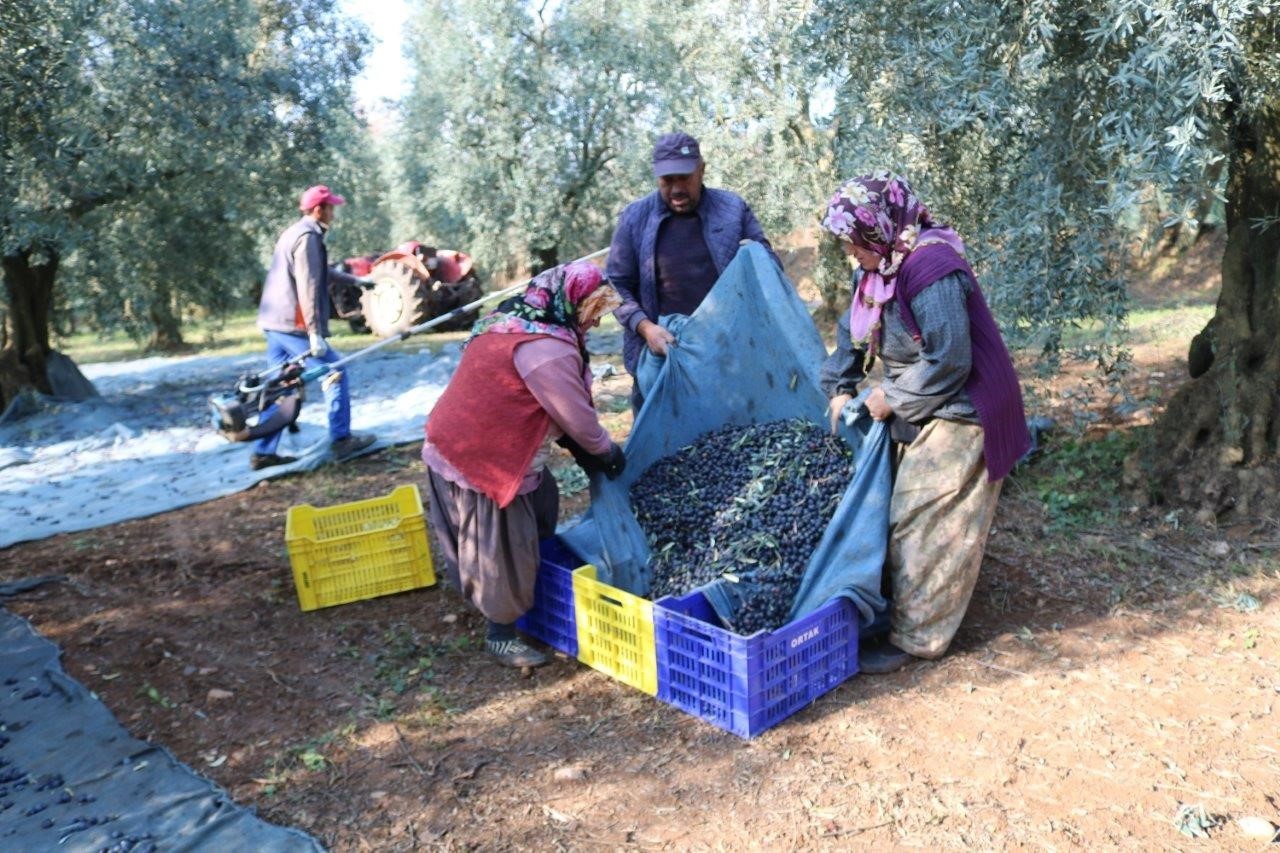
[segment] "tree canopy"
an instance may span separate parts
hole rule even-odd
[[[555,263],[563,253],[585,252],[607,240],[619,201],[634,192],[634,176],[641,171],[650,131],[663,111],[666,92],[673,84],[653,72],[664,64],[675,64],[674,47],[657,21],[656,6],[646,2],[562,3],[553,14],[514,0],[424,0],[418,13],[412,43],[416,78],[404,114],[405,123],[399,148],[412,211],[420,228],[462,244],[491,267]]]
[[[178,334],[175,312],[185,305],[217,310],[249,291],[258,277],[262,235],[287,215],[298,192],[309,183],[356,177],[368,164],[342,152],[356,150],[363,128],[352,112],[349,81],[359,68],[364,32],[337,13],[332,0],[293,2],[198,0],[178,5],[140,0],[40,0],[0,6],[0,192],[7,202],[0,212],[0,242],[12,336],[3,401],[20,373],[40,387],[50,324],[57,307],[79,309],[105,325],[125,324],[172,337]]]
[[[777,231],[812,222],[816,201],[796,203],[822,183],[821,141],[808,116],[808,86],[794,37],[804,4],[795,0],[753,0],[745,5],[703,1],[682,5],[677,26],[668,3],[640,0],[536,5],[513,0],[422,0],[411,41],[415,80],[397,147],[414,228],[465,245],[491,267],[511,269],[554,262],[607,245],[620,207],[654,189],[648,159],[656,135],[679,127],[700,138],[711,184],[728,186],[750,199],[767,228]]]
[[[900,163],[966,232],[998,313],[1007,326],[1054,355],[1067,324],[1099,317],[1116,333],[1097,354],[1105,365],[1124,338],[1126,250],[1149,222],[1141,206],[1165,198],[1161,226],[1194,220],[1212,193],[1224,194],[1228,232],[1218,312],[1190,349],[1192,380],[1172,400],[1143,459],[1135,458],[1129,479],[1155,497],[1202,503],[1214,514],[1255,511],[1274,498],[1280,397],[1280,7],[1274,0],[1214,0],[1210,2],[1115,0],[1086,5],[1048,0],[972,3],[923,0],[906,4],[817,2],[807,23],[816,60],[838,80],[839,152],[848,169],[869,161]]]
[[[930,0],[903,3],[817,0],[806,23],[814,58],[837,84],[838,151],[845,172],[887,162],[911,174],[926,197],[964,229],[1004,323],[1051,355],[1059,351],[1064,328],[1081,320],[1102,319],[1114,333],[1098,356],[1106,360],[1122,341],[1127,250],[1154,219],[1141,213],[1155,189],[1169,200],[1159,225],[1195,220],[1201,201],[1219,187],[1221,164],[1228,153],[1229,111],[1251,107],[1275,82],[1275,58],[1256,48],[1274,43],[1275,3],[1246,0],[1189,3],[1118,0],[1089,4],[1044,0],[970,3]]]

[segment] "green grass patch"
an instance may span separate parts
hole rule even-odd
[[[357,652],[363,659],[367,676],[360,686],[361,708],[359,715],[366,718],[385,721],[425,711],[428,717],[434,717],[448,710],[445,692],[436,683],[436,663],[442,656],[467,653],[473,646],[471,639],[465,635],[429,642],[407,625],[396,624],[384,632],[375,652],[366,656]]]
[[[255,354],[266,349],[263,334],[256,326],[257,309],[246,309],[220,318],[208,318],[184,324],[181,332],[189,354],[232,356]],[[118,330],[107,332],[83,332],[72,335],[54,337],[53,346],[80,364],[125,361],[156,354],[146,349],[145,342]],[[378,338],[372,334],[352,332],[347,321],[330,320],[330,344],[341,353],[348,354],[377,342]],[[469,334],[468,329],[442,332],[429,332],[392,346],[413,352],[425,350],[436,352],[443,344],[464,341]],[[601,321],[598,333],[618,332],[620,327],[610,314]],[[493,307],[491,302],[484,310]]]
[[[188,354],[235,356],[259,353],[266,349],[263,334],[256,326],[257,309],[246,309],[224,317],[204,319],[183,324],[182,333]],[[157,354],[146,349],[146,342],[118,330],[107,332],[83,332],[72,335],[54,337],[53,346],[80,364],[126,361]],[[377,342],[378,338],[372,334],[352,332],[347,321],[330,320],[330,344],[341,353],[348,354]],[[415,352],[425,350],[436,352],[444,344],[463,341],[469,334],[468,330],[429,332],[396,344],[392,348]],[[617,332],[620,327],[610,314],[601,321],[598,333]],[[481,310],[492,308],[493,302]]]
[[[557,460],[548,466],[553,476],[556,481],[562,496],[569,497],[581,493],[589,488],[589,478],[576,463],[565,463]]]
[[[146,682],[138,691],[138,695],[146,698],[158,706],[167,710],[176,707],[175,703],[167,697],[160,693],[157,688]]]
[[[190,354],[232,356],[258,354],[265,350],[264,334],[256,327],[256,311],[246,310],[222,319],[203,320],[185,325],[182,332]],[[107,333],[82,333],[56,339],[54,346],[80,364],[126,361],[156,354],[146,351],[145,343],[118,331]],[[330,322],[330,344],[341,353],[348,354],[377,342],[378,338],[370,334],[353,334],[345,321],[334,320]],[[396,344],[392,348],[415,352],[425,350],[434,351],[447,342],[465,340],[466,330],[427,334]]]
[[[1185,345],[1202,329],[1215,312],[1214,304],[1198,303],[1190,303],[1172,306],[1137,309],[1128,314],[1128,331],[1121,337],[1126,346],[1172,342]],[[1063,338],[1064,346],[1075,347],[1101,344],[1107,336],[1101,321],[1092,321],[1066,330]]]
[[[1138,437],[1134,432],[1116,430],[1099,439],[1071,438],[1050,445],[1029,470],[1023,482],[1044,506],[1051,530],[1075,530],[1108,526],[1123,508],[1122,474],[1125,460],[1137,447]]]

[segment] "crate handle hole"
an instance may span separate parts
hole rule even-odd
[[[712,634],[687,626],[685,626],[684,633],[694,637],[701,641],[708,642],[714,642],[715,638]]]

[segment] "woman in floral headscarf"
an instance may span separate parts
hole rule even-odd
[[[942,657],[960,624],[975,585],[1002,480],[1030,445],[1019,383],[1006,347],[965,256],[965,245],[955,231],[936,223],[904,178],[882,171],[849,180],[829,201],[823,225],[835,237],[858,271],[851,310],[838,321],[836,350],[822,367],[822,386],[830,398],[832,423],[852,397],[876,356],[882,361],[884,378],[865,402],[874,419],[888,422],[897,462],[890,517],[889,567],[892,599],[891,630],[886,642],[868,647],[860,657],[861,670],[868,673],[892,672],[914,659]]]
[[[429,415],[422,457],[428,467],[431,523],[453,584],[488,621],[486,650],[505,666],[540,666],[547,658],[515,635],[514,622],[531,607],[539,559],[539,540],[552,534],[557,521],[559,496],[555,480],[544,471],[552,440],[569,448],[583,468],[616,477],[626,464],[622,452],[600,424],[592,401],[585,333],[622,302],[594,265],[581,262],[546,271],[531,281],[523,294],[507,299],[476,323],[452,380]]]

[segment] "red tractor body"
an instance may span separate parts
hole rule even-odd
[[[368,330],[381,337],[393,335],[480,298],[483,291],[468,254],[453,250],[438,250],[415,241],[409,241],[382,255],[348,258],[340,265],[349,276],[331,276],[331,293],[335,313],[350,322],[354,330]],[[441,328],[466,328],[475,320],[475,312],[469,312]],[[373,280],[371,285],[345,280],[351,275]]]

